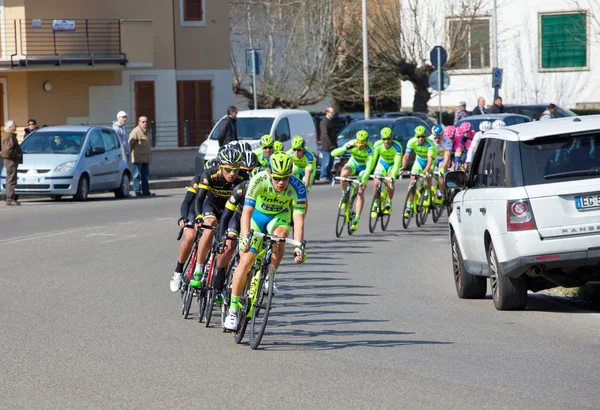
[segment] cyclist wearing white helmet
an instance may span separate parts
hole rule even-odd
[[[501,128],[506,126],[505,122],[503,120],[499,119],[497,120],[495,120],[492,124],[492,128],[495,129]]]
[[[490,121],[482,121],[479,125],[479,132],[476,133],[472,141],[467,153],[467,157],[465,162],[467,165],[467,167],[470,167],[472,161],[473,155],[479,143],[484,132],[490,130],[493,126]],[[495,125],[498,121],[503,124],[504,124],[503,120],[498,120],[494,121]],[[499,127],[494,127],[497,128]]]

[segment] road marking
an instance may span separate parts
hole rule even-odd
[[[49,233],[43,234],[36,234],[23,236],[19,237],[0,240],[0,244],[11,244],[31,240],[41,239],[49,237],[63,235],[71,233],[75,233],[95,229],[99,229],[103,227],[99,226],[93,226],[91,227],[86,227],[66,230]]]
[[[86,235],[86,238],[94,237],[99,236],[108,236],[110,237],[117,236],[117,234],[101,233],[94,233]]]
[[[118,238],[101,241],[100,244],[103,244],[108,243],[121,241],[134,238],[138,236],[136,235],[125,235],[127,236],[122,236]]]
[[[450,241],[446,238],[433,238],[432,237],[431,242],[447,242]]]

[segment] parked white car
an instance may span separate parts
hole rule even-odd
[[[487,280],[489,276],[494,305],[499,310],[526,308],[528,290],[537,291],[557,286],[573,287],[600,280],[600,116],[586,116],[522,124],[486,132],[476,151],[470,174],[459,171],[448,173],[446,179],[448,187],[464,189],[454,197],[453,210],[449,220],[453,268],[457,293],[460,298],[483,298],[486,294]]]
[[[317,134],[313,118],[308,111],[292,109],[260,109],[256,110],[239,111],[237,115],[237,132],[239,140],[248,142],[255,148],[260,147],[260,139],[263,135],[270,134],[274,139],[282,142],[285,150],[291,149],[291,139],[296,136],[301,136],[305,139],[308,148],[318,155]],[[219,148],[218,137],[220,127],[225,117],[223,117],[214,127],[208,137],[200,147],[195,159],[195,171],[198,176],[203,171],[205,162],[216,157]]]

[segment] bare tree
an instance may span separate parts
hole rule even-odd
[[[332,75],[339,63],[338,47],[340,39],[337,31],[343,28],[344,20],[339,15],[344,8],[339,6],[347,0],[231,0],[231,31],[232,35],[231,56],[233,71],[233,89],[235,93],[244,96],[248,101],[249,106],[253,105],[252,77],[245,74],[245,50],[249,48],[262,48],[264,57],[264,72],[258,85],[258,105],[263,108],[281,107],[292,108],[319,103],[327,95]]]

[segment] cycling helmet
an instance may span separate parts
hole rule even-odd
[[[259,164],[257,156],[254,152],[250,151],[245,151],[247,152],[242,153],[242,165],[246,168],[252,168],[252,169],[258,166]]]
[[[356,135],[356,141],[360,143],[366,143],[368,140],[368,135],[367,131],[361,130],[359,130]]]
[[[482,132],[484,132],[492,128],[492,124],[488,121],[482,121],[479,125],[479,130]]]
[[[469,122],[465,121],[460,126],[460,127],[463,131],[464,132],[471,131],[471,124]]]
[[[433,126],[432,131],[433,135],[436,137],[441,137],[443,133],[443,127],[440,125],[437,124]]]
[[[274,153],[280,152],[283,151],[283,145],[281,141],[275,141],[273,145],[274,149]]]
[[[426,135],[426,131],[425,127],[421,126],[417,126],[415,129],[415,137],[427,136]]]
[[[242,160],[242,155],[240,151],[236,148],[232,147],[228,147],[222,150],[219,154],[219,163],[222,165],[239,165]]]
[[[454,137],[458,137],[458,138],[462,137],[465,132],[465,130],[460,126],[454,128]]]
[[[250,173],[251,177],[253,177],[257,174],[266,170],[267,169],[261,166],[257,166],[257,167],[253,169]]]
[[[503,120],[497,119],[499,120],[495,120],[492,124],[492,128],[497,129],[497,128],[501,128],[506,126],[505,122]]]
[[[260,144],[262,148],[271,147],[272,149],[274,142],[274,140],[272,136],[268,134],[264,135],[263,135],[260,140]]]
[[[452,139],[454,136],[455,127],[451,125],[449,125],[444,129],[443,134],[444,136]]]
[[[392,130],[388,127],[385,127],[381,130],[380,135],[381,133],[381,138],[385,140],[386,139],[391,139]]]
[[[269,159],[271,173],[280,176],[288,176],[292,175],[292,161],[291,157],[287,154],[283,152],[273,153]]]
[[[301,136],[297,136],[292,139],[292,141],[291,146],[292,150],[301,150],[305,149],[306,144],[304,140]]]

